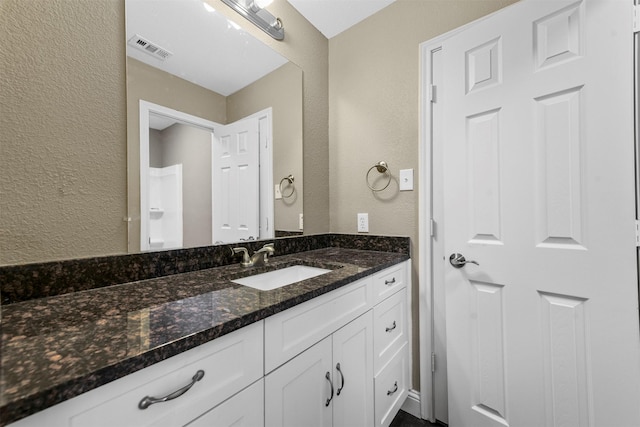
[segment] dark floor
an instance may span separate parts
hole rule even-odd
[[[390,425],[390,427],[443,427],[443,424],[435,424],[428,421],[417,418],[401,410],[398,413]]]

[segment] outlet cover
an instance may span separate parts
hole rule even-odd
[[[357,231],[360,232],[369,232],[368,219],[368,213],[358,213],[357,216]]]

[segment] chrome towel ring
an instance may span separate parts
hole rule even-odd
[[[366,175],[366,179],[367,185],[372,191],[377,192],[382,191],[388,187],[391,181],[391,175],[389,171],[388,164],[384,161],[380,161],[373,165],[368,171]],[[387,175],[387,182],[383,187],[379,188],[375,188],[371,185],[369,177],[371,171],[375,168],[379,173]]]
[[[287,198],[291,197],[294,193],[295,189],[295,186],[293,185],[295,178],[290,174],[289,176],[285,177],[280,181],[279,185],[279,189],[281,194],[283,198]],[[286,180],[288,183],[286,187],[291,187],[291,192],[285,195],[284,191],[283,190],[283,184]]]

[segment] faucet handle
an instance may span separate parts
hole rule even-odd
[[[241,264],[244,266],[248,266],[251,265],[251,260],[249,256],[248,251],[246,248],[242,247],[234,247],[236,248],[231,248],[232,254],[234,255],[238,253],[242,253],[243,255],[243,259]]]

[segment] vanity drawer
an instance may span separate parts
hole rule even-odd
[[[176,426],[185,424],[254,382],[263,376],[263,321],[253,324],[141,370],[12,424],[13,427],[38,426],[100,427],[153,426]],[[146,396],[163,397],[191,383],[198,370],[204,371],[204,376],[183,395],[173,400],[153,404],[144,409],[139,409],[138,405]]]
[[[406,289],[403,289],[374,307],[374,370],[377,374],[408,341],[407,324],[407,310]]]
[[[405,345],[391,360],[375,378],[374,382],[375,408],[375,422],[376,427],[388,427],[403,404],[408,394],[409,378],[409,364],[408,345]]]
[[[265,319],[265,375],[329,335],[341,327],[367,311],[373,306],[373,295],[371,283],[371,278],[365,278],[276,314]]]
[[[382,301],[402,288],[406,286],[406,270],[407,262],[402,263],[386,269],[376,274],[373,279],[375,292],[375,302],[376,304]]]
[[[264,424],[264,380],[262,379],[255,383],[187,425],[189,427],[262,427]]]

